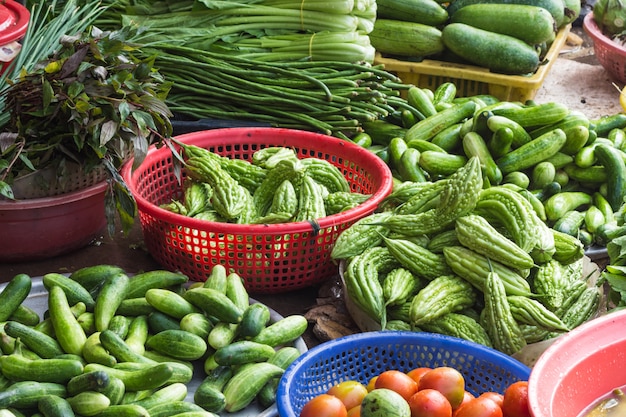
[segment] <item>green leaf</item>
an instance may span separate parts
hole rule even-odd
[[[54,91],[49,81],[45,79],[44,78],[42,85],[42,105],[44,110],[48,108],[52,101],[55,95]]]
[[[6,197],[4,198],[14,199],[14,194],[12,189],[10,185],[3,181],[0,181],[0,195]]]
[[[100,141],[99,139],[100,146],[106,146],[109,141],[117,134],[119,124],[113,120],[108,120],[101,125],[100,136]]]
[[[124,100],[119,104],[118,109],[119,114],[120,118],[120,123],[123,123],[129,115],[130,113],[130,107],[127,101]]]

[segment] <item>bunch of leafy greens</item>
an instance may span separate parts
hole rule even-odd
[[[4,196],[11,198],[10,185],[15,178],[33,171],[52,168],[62,178],[69,163],[78,164],[86,173],[103,165],[112,180],[108,192],[107,217],[111,233],[114,229],[114,212],[118,212],[125,232],[132,225],[136,212],[135,203],[117,170],[132,156],[136,165],[142,162],[151,143],[159,145],[172,134],[171,114],[165,102],[170,86],[153,66],[153,59],[138,60],[133,54],[139,49],[130,41],[137,34],[131,29],[107,32],[92,27],[76,36],[64,35],[61,40],[60,48],[30,71],[23,71],[19,78],[4,92],[5,108],[11,116],[2,133],[0,162],[5,167],[0,173],[0,184]]]

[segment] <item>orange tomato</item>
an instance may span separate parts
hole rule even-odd
[[[422,375],[431,370],[433,369],[429,367],[418,367],[407,372],[408,377],[409,376],[417,382],[418,382],[418,390],[419,388],[419,382],[422,376]]]
[[[479,396],[470,400],[461,406],[454,415],[457,417],[503,417],[503,413],[502,408],[495,403],[491,398]]]
[[[361,404],[362,400],[368,392],[366,386],[359,382],[354,380],[347,380],[339,383],[330,388],[327,393],[340,399],[344,404],[348,410]]]
[[[490,392],[485,392],[480,395],[479,397],[484,397],[492,399],[495,403],[502,407],[503,403],[503,394],[497,393],[498,392],[488,391]]]
[[[453,410],[459,407],[465,395],[465,380],[462,374],[456,369],[449,367],[437,367],[426,373],[420,378],[419,389],[435,389],[439,391],[447,398],[451,405]]]
[[[506,417],[531,417],[528,400],[528,381],[518,381],[508,386],[504,393],[502,408]]]
[[[300,417],[347,417],[347,409],[341,400],[333,395],[325,394],[320,394],[307,402],[303,407],[300,414]]]
[[[424,389],[418,391],[409,398],[408,402],[411,412],[411,417],[452,417],[452,408],[446,397],[438,391],[433,389]]]
[[[418,383],[405,373],[397,370],[387,370],[379,374],[377,379],[375,382],[375,389],[386,388],[396,392],[406,400],[408,401],[409,398],[418,391]]]

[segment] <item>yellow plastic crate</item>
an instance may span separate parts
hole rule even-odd
[[[493,73],[483,67],[426,59],[420,62],[411,62],[382,57],[378,52],[373,63],[378,64],[383,64],[386,70],[399,76],[404,83],[434,90],[440,85],[446,82],[453,82],[457,87],[457,97],[465,97],[483,94],[488,94],[504,101],[518,101],[522,102],[533,99],[543,83],[566,41],[572,25],[567,25],[559,30],[546,55],[546,61],[533,75],[508,75]]]

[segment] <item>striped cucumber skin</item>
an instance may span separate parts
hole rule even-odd
[[[522,74],[533,73],[539,66],[539,56],[535,48],[523,41],[514,37],[481,29],[462,23],[450,23],[442,29],[442,40],[446,48],[471,63],[489,69],[494,72],[506,74]]]
[[[537,44],[550,41],[555,37],[556,25],[553,17],[547,9],[541,7],[527,4],[511,4],[504,7],[500,4],[487,3],[469,5],[460,9],[451,19],[450,23],[464,23],[485,30],[515,37],[529,44]]]
[[[433,55],[443,51],[444,47],[442,40],[442,32],[436,27],[419,23],[388,19],[376,19],[373,30],[368,34],[371,43],[379,53],[412,57],[419,57]]]

